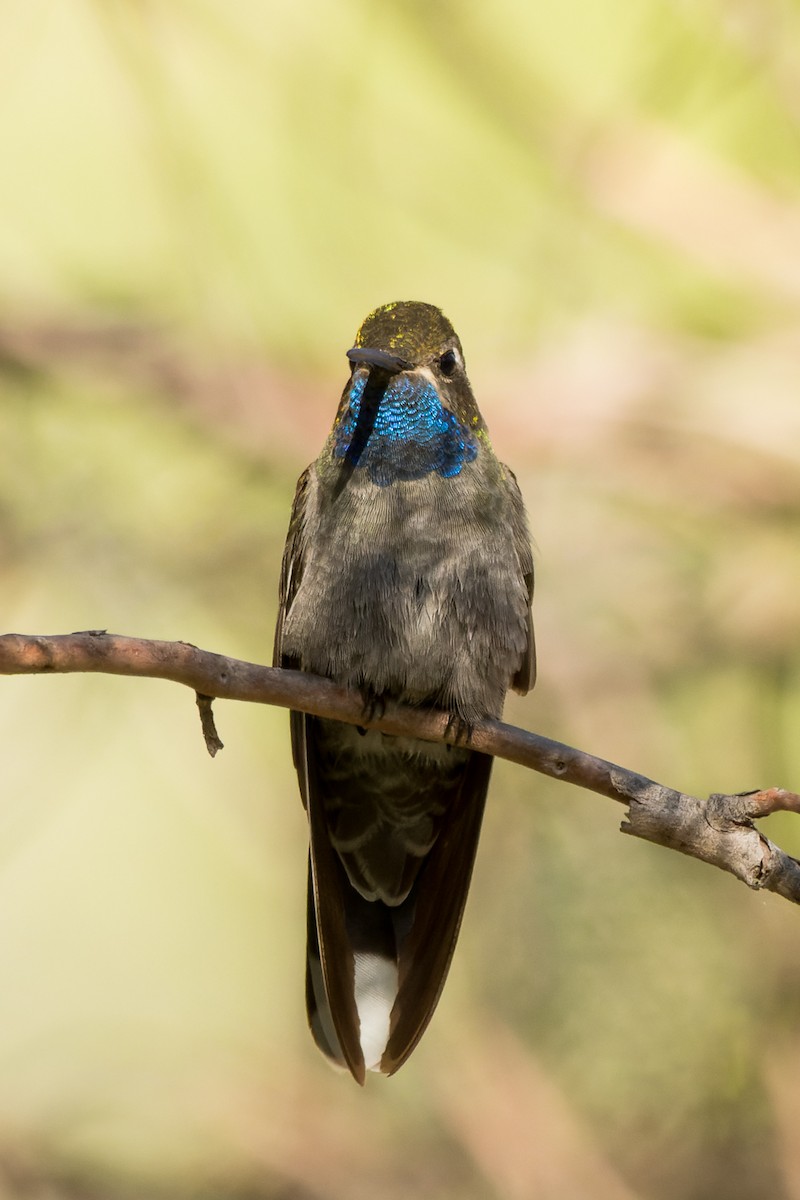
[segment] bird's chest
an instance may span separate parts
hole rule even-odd
[[[429,475],[419,481],[379,488],[364,481],[349,485],[333,505],[320,504],[314,545],[307,558],[303,580],[287,620],[287,643],[299,650],[304,667],[348,682],[368,682],[378,690],[402,688],[421,694],[438,691],[458,649],[473,638],[479,626],[491,624],[497,582],[486,568],[486,559],[494,560],[510,535],[502,522],[480,498],[468,477],[455,480]]]

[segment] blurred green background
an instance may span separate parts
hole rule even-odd
[[[561,0],[561,4],[246,0],[6,0],[0,42],[0,543],[2,628],[41,634],[99,627],[269,661],[282,545],[297,474],[318,451],[335,410],[355,329],[375,304],[407,297],[439,303],[457,326],[497,452],[517,470],[537,543],[540,680],[533,696],[508,703],[508,718],[694,793],[800,784],[800,16],[796,0]],[[391,1200],[411,1194],[469,1200],[800,1199],[800,923],[791,907],[696,863],[620,836],[613,803],[498,763],[470,905],[449,983],[428,1036],[400,1075],[359,1088],[325,1066],[304,1027],[305,832],[283,711],[217,704],[224,753],[212,762],[204,750],[191,694],[166,683],[77,676],[2,680],[2,806],[0,810],[0,1196]],[[797,820],[772,818],[767,831],[800,855]]]

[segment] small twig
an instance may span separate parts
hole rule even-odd
[[[764,790],[742,794],[748,801],[748,815],[754,819],[767,816],[780,811],[800,813],[800,795],[780,788],[773,788]]]
[[[199,711],[202,731],[209,755],[214,758],[218,752],[224,748],[224,744],[219,737],[216,728],[212,706],[212,697],[196,692],[196,703]]]
[[[704,800],[680,793],[629,770],[553,740],[492,720],[479,723],[471,730],[470,745],[475,749],[606,796],[629,807],[622,831],[681,852],[726,870],[754,889],[766,889],[800,905],[800,863],[771,842],[754,826],[752,821],[778,811],[800,812],[800,795],[778,788],[735,795],[713,795]],[[32,636],[9,634],[0,637],[0,674],[92,672],[166,679],[186,685],[197,693],[206,743],[212,756],[220,747],[211,712],[212,697],[275,705],[353,724],[372,727],[389,734],[452,743],[459,737],[445,713],[386,704],[382,712],[364,715],[363,697],[326,679],[298,672],[265,667],[205,651],[185,643],[152,641],[92,631],[70,635]]]

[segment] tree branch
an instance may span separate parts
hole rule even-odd
[[[752,821],[779,811],[800,812],[800,795],[777,788],[734,795],[715,794],[704,800],[675,791],[629,770],[553,740],[495,721],[484,721],[471,730],[470,747],[616,800],[629,808],[621,831],[686,854],[728,871],[753,889],[766,889],[800,905],[800,864],[757,830]],[[456,743],[460,734],[449,725],[447,713],[408,708],[389,703],[381,714],[365,714],[361,696],[326,679],[299,672],[270,668],[205,651],[187,643],[129,638],[94,630],[69,635],[33,636],[10,634],[0,636],[0,675],[93,672],[164,679],[187,686],[196,692],[207,746],[213,755],[221,746],[214,727],[210,701],[217,698],[269,704],[376,729],[391,735],[417,737],[428,741]]]

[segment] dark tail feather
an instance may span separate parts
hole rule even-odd
[[[335,1028],[325,989],[315,911],[311,865],[309,862],[308,880],[307,935],[306,990],[306,1005],[309,1026],[317,1046],[331,1061],[333,1065],[349,1070],[349,1065],[345,1059]]]
[[[347,1069],[363,1085],[367,1068],[392,1075],[405,1061],[421,1037],[437,1005],[450,964],[469,887],[493,759],[473,751],[455,788],[447,795],[446,818],[406,900],[396,908],[364,899],[352,886],[330,838],[320,794],[316,757],[304,750],[306,799],[310,830],[307,974],[306,992],[309,1022],[318,1047],[335,1063]]]
[[[391,1017],[398,990],[398,946],[410,923],[411,911],[408,903],[393,909],[381,903],[364,900],[343,878],[341,895],[344,906],[344,924],[347,940],[346,957],[352,964],[349,987],[354,1001],[357,1029],[351,1030],[348,1021],[345,1031],[351,1043],[354,1035],[360,1048],[362,1065],[358,1074],[343,1052],[337,1029],[342,1027],[342,1013],[333,1014],[326,990],[315,908],[312,870],[310,865],[308,895],[306,997],[309,1024],[317,1045],[335,1065],[348,1069],[363,1083],[363,1070],[378,1070],[389,1040]]]
[[[480,753],[473,753],[470,757],[457,795],[450,798],[447,821],[421,869],[408,899],[402,907],[407,908],[405,927],[398,938],[399,989],[392,1016],[390,1037],[379,1067],[384,1074],[391,1075],[403,1064],[414,1049],[433,1015],[446,979],[459,931],[472,873],[493,759]]]

